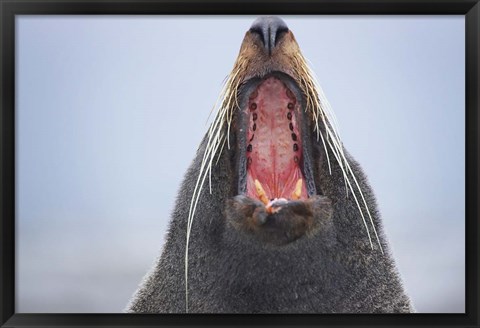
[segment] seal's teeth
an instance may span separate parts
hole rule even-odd
[[[254,184],[255,182],[256,191],[259,198],[265,205],[268,205],[269,201],[268,197],[267,197],[265,192],[260,182],[256,179],[255,178]]]
[[[297,200],[299,199],[301,195],[302,187],[303,180],[300,177],[297,182],[294,190],[291,195],[291,199],[293,200]]]
[[[272,206],[272,204],[270,203],[266,205],[266,212],[269,214],[274,214],[278,212],[279,210],[280,212],[281,207],[276,207]]]

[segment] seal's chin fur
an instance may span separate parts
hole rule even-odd
[[[292,33],[281,19],[274,17],[261,17],[255,21],[243,40],[239,55],[222,93],[223,97],[215,117],[201,144],[180,188],[162,255],[135,295],[128,308],[127,312],[156,313],[201,312],[206,313],[344,313],[411,312],[413,308],[403,289],[384,235],[373,192],[360,166],[344,148],[335,129],[328,105],[308,68]]]

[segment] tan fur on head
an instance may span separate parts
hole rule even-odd
[[[272,50],[271,54],[269,54],[262,49],[265,48],[256,34],[248,31],[245,36],[241,46],[237,60],[234,66],[234,71],[238,64],[246,69],[242,74],[245,81],[246,80],[255,77],[262,77],[272,71],[281,71],[293,77],[295,77],[296,72],[292,64],[296,57],[301,56],[299,47],[291,31],[285,32],[285,34],[278,42]]]
[[[315,109],[320,102],[316,89],[316,85],[315,80],[308,67],[306,60],[303,56],[296,40],[292,32],[288,30],[272,50],[271,55],[262,50],[263,46],[257,35],[248,31],[245,36],[231,74],[227,82],[227,89],[229,92],[225,94],[225,101],[222,107],[229,108],[233,103],[229,100],[236,99],[238,88],[241,84],[250,79],[256,77],[261,78],[270,73],[275,71],[282,72],[292,77],[298,85],[306,99],[306,110],[314,121],[318,121],[318,114]]]

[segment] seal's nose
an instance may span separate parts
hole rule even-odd
[[[273,16],[267,16],[263,17],[260,17],[255,20],[250,28],[250,32],[258,34],[263,43],[264,47],[267,49],[269,54],[271,54],[272,50],[276,45],[278,41],[282,38],[285,33],[288,32],[288,28],[285,22],[281,19],[277,17]]]

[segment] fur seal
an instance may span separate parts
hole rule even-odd
[[[131,300],[126,311],[136,313],[406,313],[414,310],[403,288],[383,231],[373,192],[360,166],[344,148],[336,131],[332,114],[301,53],[293,34],[282,19],[270,16],[257,18],[246,33],[237,59],[222,93],[223,97],[212,123],[201,143],[179,191],[162,254]]]

